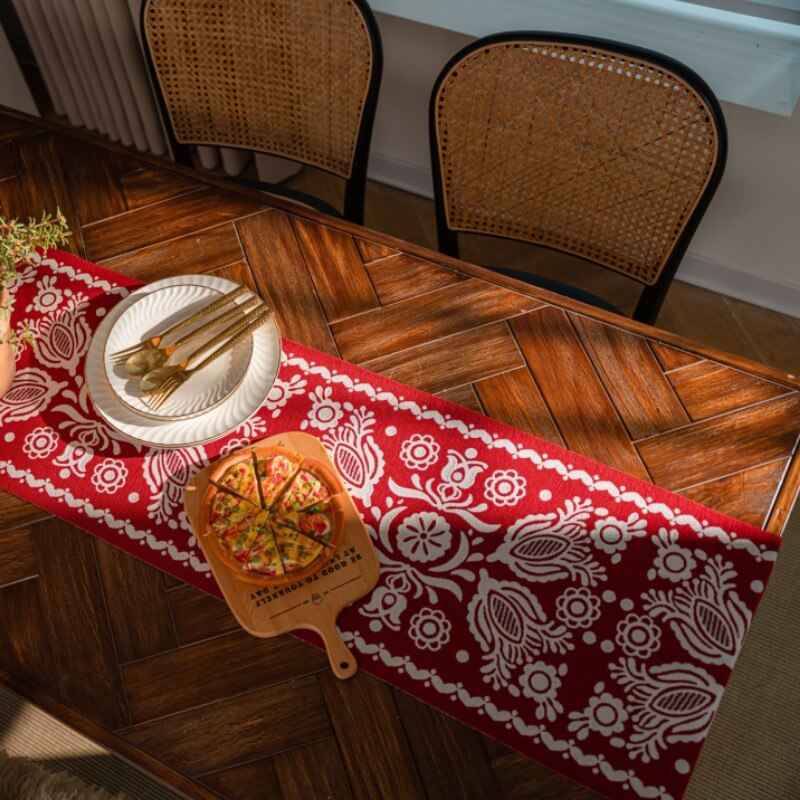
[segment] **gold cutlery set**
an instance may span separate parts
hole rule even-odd
[[[164,331],[129,347],[114,352],[110,357],[111,365],[123,368],[128,377],[139,380],[139,389],[146,397],[148,406],[155,411],[162,407],[177,389],[220,357],[244,341],[270,318],[272,312],[260,298],[254,296],[240,304],[234,301],[251,291],[246,286],[239,286],[220,298],[187,316]],[[170,363],[171,357],[231,320],[236,321],[176,363]],[[188,334],[173,342],[167,343],[173,336],[188,328],[192,328]],[[233,303],[233,307],[209,319],[209,315],[221,311]],[[198,327],[192,327],[203,320],[207,320]]]

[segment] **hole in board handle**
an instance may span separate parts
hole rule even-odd
[[[341,668],[339,669],[345,670],[349,668],[349,663],[347,662],[340,662],[339,667]]]

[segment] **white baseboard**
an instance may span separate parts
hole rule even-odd
[[[703,256],[689,252],[685,256],[677,273],[676,279],[791,316],[800,318],[800,285],[786,283],[742,272]],[[428,198],[434,197],[430,169],[407,163],[383,154],[373,152],[370,157],[369,172],[370,179]]]
[[[676,279],[756,305],[794,317],[800,318],[800,285],[782,282],[763,277],[742,272],[703,256],[687,252],[676,274]]]
[[[371,152],[368,170],[368,177],[373,180],[431,199],[433,198],[433,185],[430,169],[399,160],[383,154]]]

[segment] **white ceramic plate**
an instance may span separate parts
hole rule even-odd
[[[237,388],[243,379],[252,357],[252,339],[248,338],[191,377],[157,410],[151,408],[139,387],[140,379],[130,377],[121,365],[114,365],[111,358],[114,353],[167,329],[182,319],[221,297],[221,293],[209,287],[196,284],[174,284],[153,292],[145,293],[118,317],[106,340],[104,355],[105,369],[112,391],[121,402],[142,415],[156,419],[186,419],[207,411],[218,405]],[[235,321],[231,320],[221,326],[177,349],[169,360],[170,365],[179,363]],[[186,328],[167,340],[167,345],[189,334],[192,328]],[[235,301],[240,304],[254,297],[249,293]],[[222,313],[230,307],[211,313],[212,318]],[[197,322],[193,328],[199,328],[202,322]]]
[[[115,323],[127,309],[147,295],[169,286],[191,284],[206,287],[223,293],[231,291],[237,284],[211,275],[191,275],[164,279],[145,286],[128,296],[109,311],[95,332],[86,357],[86,376],[88,390],[98,412],[110,425],[130,440],[155,447],[174,448],[198,445],[217,439],[234,430],[259,409],[274,384],[280,364],[281,345],[279,332],[273,317],[252,334],[252,356],[250,365],[240,385],[215,408],[187,420],[161,420],[145,418],[125,405],[113,394],[105,373],[104,356],[106,341]]]

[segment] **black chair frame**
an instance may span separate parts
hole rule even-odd
[[[344,204],[343,212],[314,196],[280,185],[253,179],[233,178],[239,183],[310,206],[325,213],[363,225],[367,172],[371,141],[383,67],[383,51],[380,30],[373,12],[365,0],[352,0],[359,10],[364,20],[370,40],[373,54],[373,64],[356,141],[350,177],[345,179]],[[176,137],[171,122],[166,101],[161,89],[146,34],[145,17],[150,0],[145,0],[142,4],[140,15],[140,30],[149,76],[157,101],[167,139],[175,162],[194,168],[191,147],[210,144],[202,141],[180,142]],[[305,165],[302,161],[274,152],[226,146],[226,149],[237,150],[250,153],[260,152]],[[337,178],[341,176],[331,171]]]
[[[719,185],[726,163],[728,146],[727,129],[720,103],[706,82],[694,71],[682,63],[660,53],[611,40],[585,36],[533,31],[514,31],[490,35],[472,42],[453,56],[439,74],[432,90],[429,107],[429,136],[437,230],[438,248],[442,253],[459,258],[458,233],[447,226],[443,185],[436,128],[436,100],[443,82],[452,69],[470,54],[491,45],[508,42],[529,41],[600,48],[652,63],[676,74],[698,93],[709,109],[719,137],[716,160],[709,180],[686,224],[674,243],[673,248],[656,282],[644,287],[633,315],[633,319],[650,324],[655,322],[671,283],[692,238]]]

